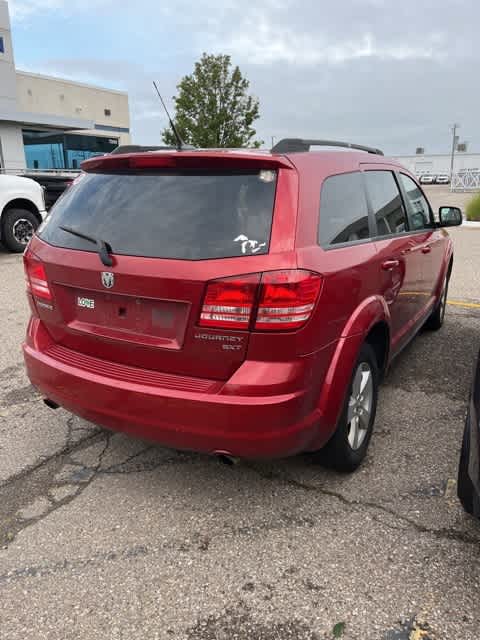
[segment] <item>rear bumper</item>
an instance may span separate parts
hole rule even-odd
[[[319,389],[308,388],[272,395],[248,395],[225,394],[216,390],[208,392],[195,392],[143,384],[111,377],[105,367],[101,373],[92,373],[67,362],[56,359],[40,348],[25,344],[23,348],[28,375],[32,383],[42,394],[73,413],[102,426],[158,442],[167,447],[210,453],[223,452],[236,456],[250,458],[266,458],[281,457],[316,448],[328,439],[335,425],[325,425],[317,405]]]

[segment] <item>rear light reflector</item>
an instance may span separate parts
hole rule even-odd
[[[27,252],[24,256],[24,262],[25,276],[27,292],[36,298],[39,298],[51,302],[53,298],[49,285],[43,263],[39,260],[31,253]]]
[[[210,282],[207,287],[199,322],[200,326],[239,329],[248,329],[252,312],[256,298],[258,285],[260,280],[260,274],[250,274],[250,275],[221,279]]]
[[[261,284],[261,292],[255,325],[255,329],[265,330],[292,329],[297,329],[306,323],[310,317],[314,308],[319,294],[321,283],[321,277],[317,274],[303,270],[282,270],[284,271],[268,272],[263,274]]]
[[[239,276],[212,281],[208,284],[199,320],[199,326],[248,330],[250,328],[265,331],[272,331],[297,329],[304,325],[310,318],[319,295],[322,279],[320,275],[309,271],[293,269]]]

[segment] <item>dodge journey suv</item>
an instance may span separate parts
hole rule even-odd
[[[93,422],[172,447],[232,457],[265,458],[321,450],[324,462],[339,470],[354,470],[365,456],[374,423],[379,383],[390,362],[424,325],[437,330],[443,323],[448,284],[453,265],[452,242],[443,227],[461,224],[461,210],[442,206],[437,221],[419,184],[409,172],[376,149],[337,142],[289,139],[280,141],[269,153],[252,150],[172,150],[114,154],[84,161],[82,177],[60,199],[27,248],[24,259],[28,297],[32,313],[23,350],[28,374],[51,408],[61,406]]]

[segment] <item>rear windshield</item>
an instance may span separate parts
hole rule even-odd
[[[70,188],[56,204],[39,235],[46,242],[59,247],[91,251],[95,251],[94,244],[62,230],[61,226],[68,227],[109,244],[114,254],[193,260],[209,259],[268,253],[276,188],[277,172],[262,170],[250,173],[188,172],[158,172],[154,174],[85,174],[78,183]]]

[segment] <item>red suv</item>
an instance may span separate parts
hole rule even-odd
[[[414,176],[375,149],[336,142],[286,139],[268,152],[249,150],[203,150],[142,152],[105,156],[83,162],[84,175],[63,195],[28,247],[24,258],[28,296],[32,313],[24,346],[27,374],[51,407],[61,406],[100,425],[156,441],[170,447],[238,457],[276,457],[323,449],[323,460],[337,469],[352,470],[364,459],[375,417],[378,385],[390,361],[425,324],[435,329],[441,327],[452,264],[452,242],[442,227],[461,223],[461,211],[451,207],[441,208],[438,223]],[[324,149],[322,144],[351,150]]]

